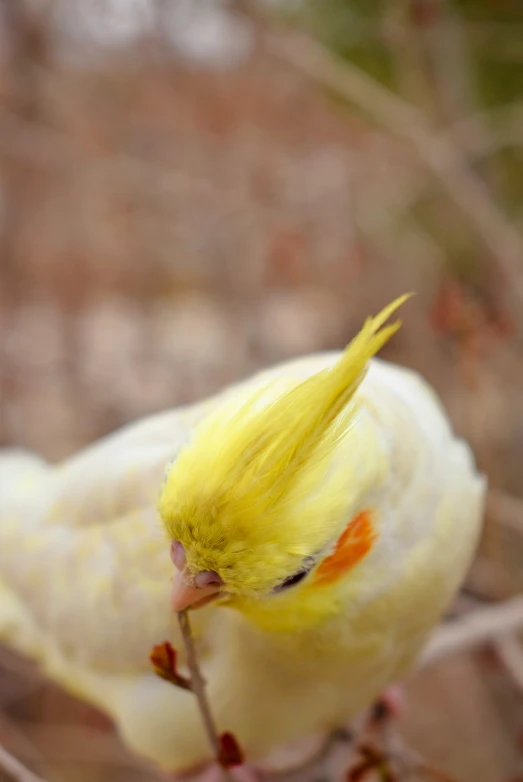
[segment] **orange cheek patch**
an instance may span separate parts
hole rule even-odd
[[[376,534],[369,510],[365,510],[356,516],[348,525],[340,537],[333,553],[324,560],[318,569],[314,580],[316,584],[327,584],[337,580],[349,569],[355,565],[370,551],[376,538]]]

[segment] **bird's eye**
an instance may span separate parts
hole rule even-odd
[[[277,588],[279,590],[294,586],[301,582],[307,575],[307,571],[301,571],[284,580]]]
[[[313,561],[307,561],[303,568],[299,571],[295,573],[288,577],[274,588],[273,592],[277,593],[294,586],[301,582],[309,573],[314,563]]]

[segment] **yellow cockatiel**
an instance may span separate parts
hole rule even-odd
[[[484,486],[467,445],[455,438],[435,394],[417,374],[372,357],[400,325],[383,326],[402,298],[368,321],[344,352],[313,355],[265,371],[209,400],[153,416],[102,440],[61,464],[49,465],[27,453],[4,451],[0,457],[0,638],[37,661],[56,682],[109,713],[130,747],[167,770],[180,771],[211,759],[194,696],[154,676],[149,660],[151,646],[168,639],[184,655],[174,610],[209,602],[191,615],[213,712],[220,729],[233,732],[254,764],[283,744],[337,728],[370,704],[387,685],[403,677],[455,594],[473,557],[483,516]]]

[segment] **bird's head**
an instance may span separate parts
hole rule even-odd
[[[360,412],[356,391],[364,377],[368,361],[399,328],[399,322],[384,327],[385,320],[407,299],[405,295],[368,320],[334,365],[298,383],[282,376],[268,384],[225,401],[196,428],[192,441],[185,446],[168,469],[159,504],[159,513],[171,541],[171,554],[176,570],[170,601],[175,610],[200,606],[214,598],[240,610],[265,627],[290,629],[316,622],[335,610],[337,581],[358,569],[379,536],[379,521],[373,508],[365,506],[380,469],[375,430]]]

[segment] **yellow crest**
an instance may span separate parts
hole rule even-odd
[[[368,319],[334,365],[283,391],[277,381],[239,400],[235,398],[217,409],[197,428],[193,442],[183,449],[169,471],[160,500],[160,514],[170,536],[187,544],[189,566],[217,570],[233,589],[245,587],[262,588],[263,580],[253,572],[250,553],[269,549],[273,567],[268,569],[267,581],[308,554],[318,543],[313,530],[304,525],[300,528],[295,509],[305,493],[317,491],[326,472],[337,444],[347,431],[356,409],[348,405],[365,375],[368,362],[401,326],[400,321],[384,327],[385,321],[409,298],[408,294],[397,299],[376,316]],[[335,496],[325,498],[325,508],[321,508],[328,533],[329,518],[335,516],[339,503]]]

